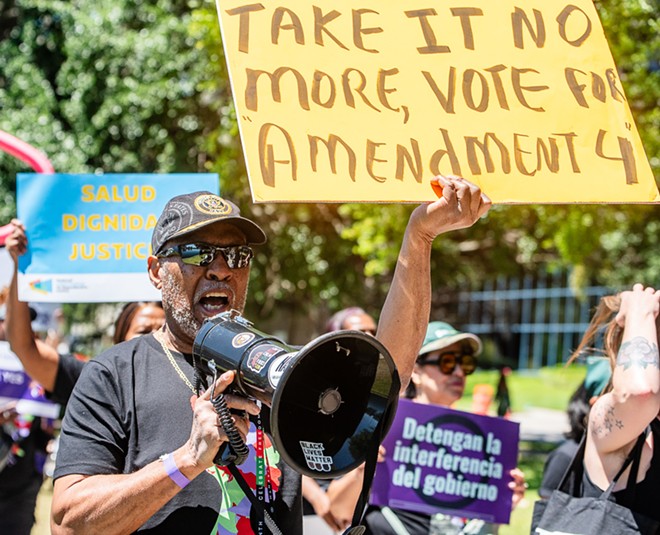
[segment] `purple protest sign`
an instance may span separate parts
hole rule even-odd
[[[386,450],[386,460],[377,466],[370,500],[372,504],[429,514],[442,513],[468,518],[477,518],[506,525],[510,519],[512,490],[507,487],[511,479],[509,471],[517,466],[519,424],[503,419],[477,415],[433,405],[421,404],[401,399],[393,424],[383,444]]]
[[[56,419],[60,415],[60,405],[53,403],[45,398],[43,388],[35,382],[25,373],[18,357],[10,351],[8,342],[0,341],[0,406],[12,401],[17,401],[16,408],[17,413]]]

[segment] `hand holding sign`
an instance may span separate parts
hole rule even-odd
[[[473,183],[460,177],[438,175],[431,183],[436,191],[440,189],[442,193],[436,202],[421,205],[414,210],[410,220],[410,224],[422,228],[421,235],[426,235],[430,242],[441,233],[469,227],[488,212],[491,206],[491,200]]]

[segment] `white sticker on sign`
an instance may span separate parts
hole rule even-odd
[[[302,441],[300,441],[301,448],[303,452],[307,466],[312,470],[320,472],[330,472],[333,464],[333,458],[324,454],[325,445],[321,443]]]

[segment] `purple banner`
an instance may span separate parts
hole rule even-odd
[[[386,451],[385,461],[378,464],[370,500],[372,504],[428,514],[443,513],[466,518],[477,518],[506,525],[510,519],[512,491],[507,484],[512,480],[509,471],[517,466],[519,424],[503,419],[477,415],[433,405],[421,404],[401,399],[391,428],[383,444]]]
[[[46,399],[43,388],[25,373],[18,357],[10,351],[8,342],[0,341],[0,406],[12,401],[16,401],[16,411],[20,414],[44,417],[54,419],[59,417],[60,411],[60,406]]]

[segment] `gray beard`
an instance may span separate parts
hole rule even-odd
[[[172,319],[180,332],[188,337],[191,341],[195,339],[197,333],[201,327],[201,323],[194,317],[192,310],[192,306],[185,294],[183,289],[176,279],[168,270],[164,270],[164,275],[162,281],[162,304],[167,317]]]
[[[163,275],[161,292],[162,296],[162,305],[167,318],[171,318],[176,326],[178,331],[189,338],[191,342],[195,340],[196,336],[202,325],[194,316],[192,310],[192,303],[190,302],[177,278],[172,275],[166,268]],[[234,303],[233,308],[237,310],[242,314],[244,309],[247,295],[247,286],[244,296],[234,296],[238,301]]]

